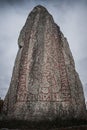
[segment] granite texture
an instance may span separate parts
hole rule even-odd
[[[78,74],[75,69],[75,65],[72,54],[70,50],[69,45],[66,38],[64,36],[60,30],[59,26],[56,25],[53,19],[53,18],[45,8],[41,6],[38,6],[33,9],[29,15],[23,28],[20,33],[20,35],[18,41],[19,48],[18,53],[16,58],[11,81],[9,89],[4,101],[4,105],[3,110],[7,115],[8,119],[29,120],[31,121],[36,120],[52,120],[56,118],[67,119],[79,118],[80,119],[85,118],[85,110],[86,112],[85,102],[82,85],[80,80]]]

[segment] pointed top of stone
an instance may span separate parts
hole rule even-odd
[[[46,8],[45,7],[41,5],[36,5],[38,6],[34,7],[33,12],[41,11],[45,11],[48,12]]]
[[[40,5],[36,5],[38,6],[34,7],[34,9],[42,9],[47,10],[44,6]]]

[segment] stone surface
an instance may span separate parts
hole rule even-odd
[[[0,99],[0,113],[2,113],[3,105],[3,101],[4,100]]]
[[[50,128],[52,129],[47,129],[43,128],[43,129],[38,129],[40,130],[87,130],[87,126],[81,126],[77,127],[73,127],[61,128],[52,128],[54,129]],[[11,129],[5,128],[1,128],[0,130],[38,130],[37,128],[35,129]]]
[[[7,94],[4,101],[4,105],[3,110],[7,115],[8,118],[10,119],[35,120],[43,120],[47,119],[51,120],[57,118],[65,119],[70,118],[84,118],[86,109],[85,107],[85,103],[83,91],[81,82],[79,78],[78,74],[75,69],[75,65],[67,40],[64,36],[60,30],[59,26],[56,25],[52,17],[49,13],[45,8],[41,6],[36,6],[29,15],[23,28],[21,31],[18,41],[19,49],[16,59],[14,67],[10,86]]]

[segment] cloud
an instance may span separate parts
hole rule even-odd
[[[87,68],[87,57],[85,58],[80,59],[77,63],[78,71],[79,72],[81,73],[79,73],[81,80],[82,78],[82,80],[84,84],[84,87],[86,83],[87,84],[87,70],[86,72]],[[87,86],[87,85],[86,85],[86,86]]]
[[[52,15],[53,16],[55,21],[60,27],[60,28],[64,34],[67,38],[69,42],[70,47],[75,60],[77,70],[84,85],[85,84],[87,83],[87,68],[86,70],[87,62],[87,35],[87,16],[86,18],[87,12],[87,1],[85,0],[81,1],[83,0],[60,0],[49,0],[51,1],[45,0],[2,0],[4,1],[0,1],[0,57],[1,55],[0,64],[0,70],[1,74],[0,79],[0,94],[2,98],[4,98],[10,83],[12,72],[13,67],[15,58],[18,50],[17,41],[20,31],[22,28],[30,11],[34,8],[33,7],[39,4],[45,6]],[[85,63],[85,68],[84,66]]]

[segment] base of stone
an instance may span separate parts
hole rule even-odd
[[[62,128],[64,127],[58,128],[54,128],[46,129],[45,127],[40,129],[34,128],[30,128],[26,129],[26,128],[21,129],[17,128],[19,129],[10,128],[12,129],[6,128],[1,128],[0,130],[87,130],[87,126],[71,126],[73,127],[68,127]]]
[[[79,120],[75,119],[69,120],[57,120],[59,119],[51,121],[45,121],[47,120],[39,122],[35,121],[31,121],[30,123],[30,121],[16,120],[6,120],[0,121],[0,128],[1,128],[0,130],[8,130],[10,129],[15,130],[13,129],[18,130],[87,130],[87,120]]]

